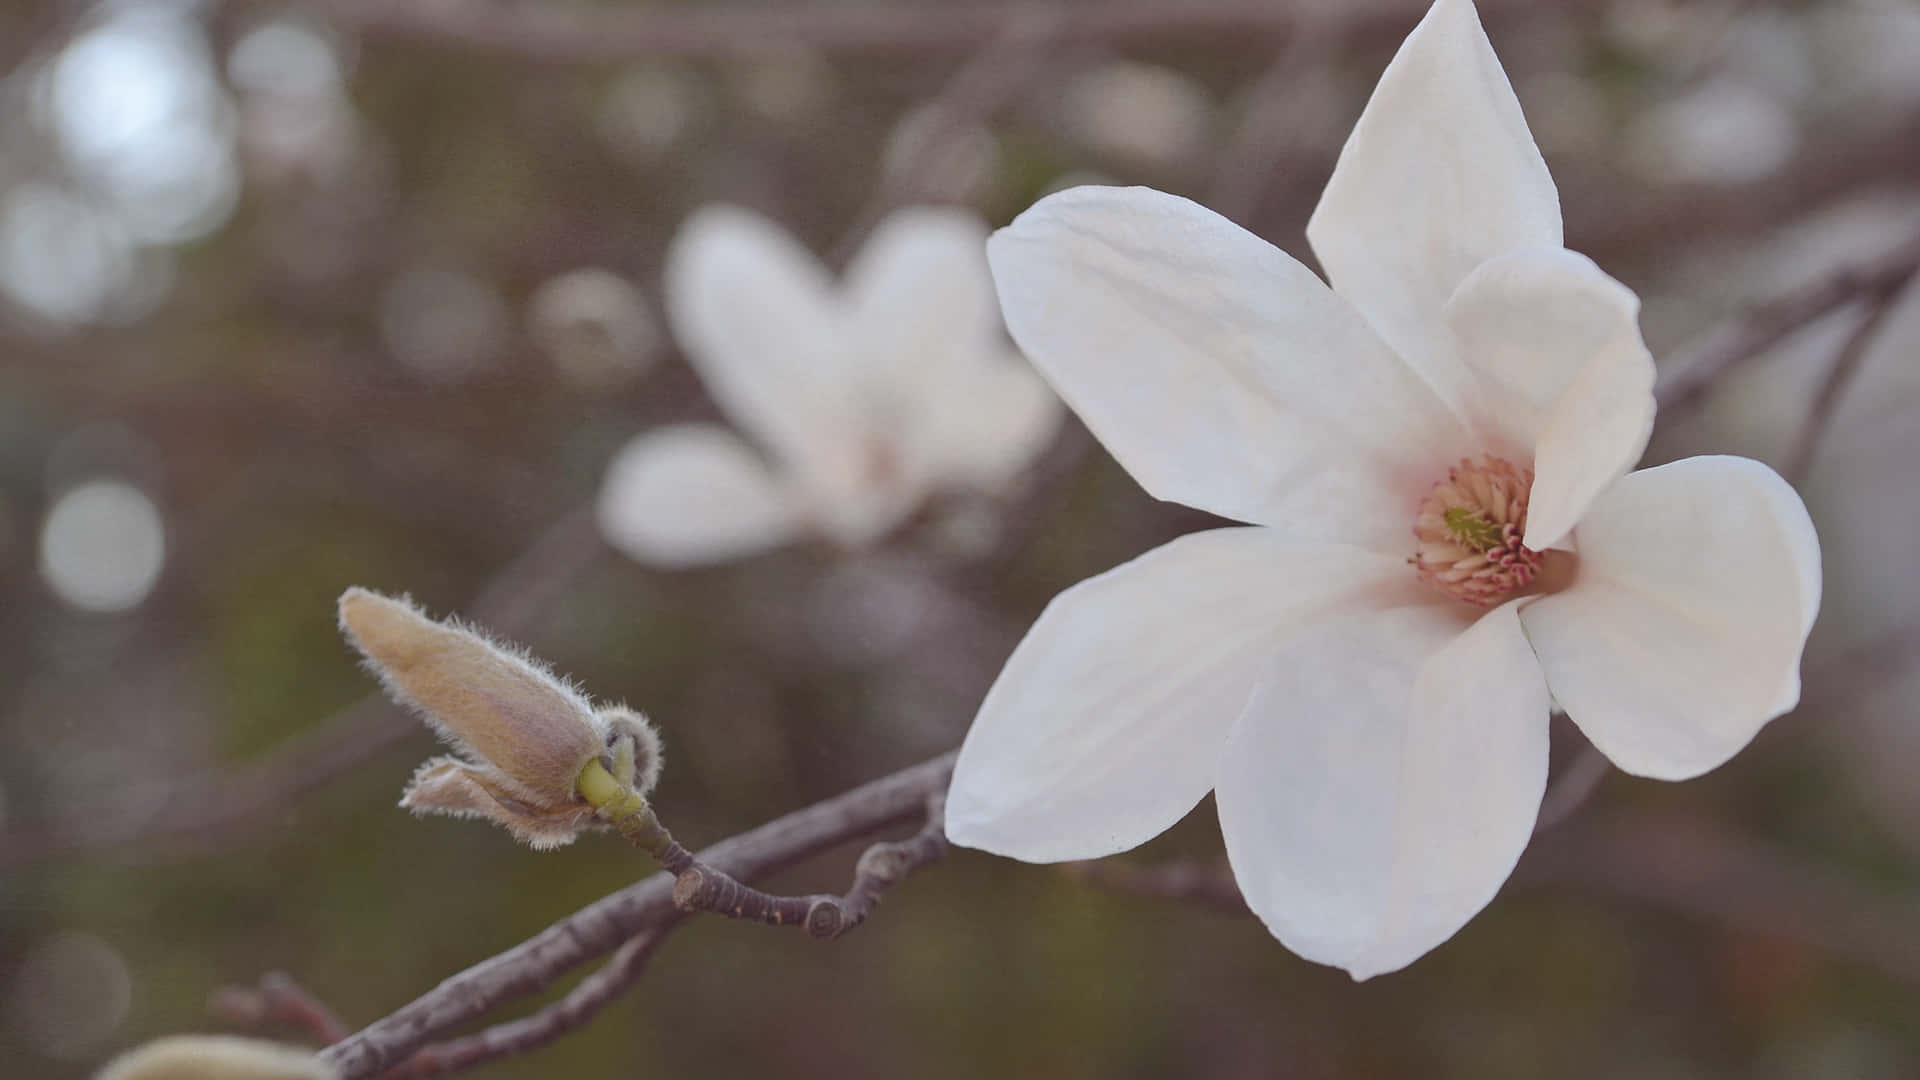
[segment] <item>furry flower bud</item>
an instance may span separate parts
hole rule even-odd
[[[159,1039],[119,1056],[103,1068],[95,1080],[335,1080],[340,1074],[310,1051],[262,1040],[220,1035],[177,1035]]]
[[[577,792],[578,779],[590,761],[601,761],[619,782],[644,794],[658,776],[662,752],[658,735],[642,715],[621,705],[596,710],[583,694],[527,654],[456,622],[431,620],[407,599],[394,599],[355,586],[342,595],[339,606],[340,627],[394,699],[419,714],[457,753],[424,762],[410,782],[400,805],[418,812],[485,818],[502,825],[537,849],[563,845],[595,821],[595,811]]]

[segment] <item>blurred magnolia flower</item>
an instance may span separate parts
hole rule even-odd
[[[823,267],[772,222],[743,210],[715,206],[699,212],[686,224],[668,256],[663,290],[671,328],[719,404],[768,454],[767,462],[725,428],[710,424],[678,424],[640,435],[609,466],[598,509],[607,540],[642,562],[671,568],[718,562],[759,552],[812,532],[852,548],[872,543],[901,522],[931,493],[942,488],[1000,489],[1044,448],[1062,417],[1058,402],[1003,338],[984,256],[986,228],[969,213],[935,209],[901,210],[878,227],[837,287]]]
[[[1548,775],[1548,713],[1558,706],[1624,771],[1675,780],[1714,769],[1799,698],[1798,664],[1821,594],[1817,537],[1796,493],[1761,463],[1706,456],[1629,474],[1652,430],[1654,367],[1637,329],[1637,297],[1563,246],[1557,192],[1469,0],[1439,0],[1392,61],[1350,138],[1307,231],[1334,289],[1279,250],[1191,202],[1144,189],[1079,189],[1046,198],[993,238],[988,252],[1012,334],[1102,442],[1150,493],[1255,525],[1192,534],[1066,591],[1042,615],[990,691],[961,752],[947,810],[952,841],[1036,862],[1108,856],[1159,834],[1213,790],[1233,872],[1250,906],[1294,952],[1364,977],[1401,968],[1448,938],[1493,897],[1528,841]]]
[[[417,812],[486,818],[538,849],[565,845],[595,822],[595,811],[577,791],[582,771],[592,762],[603,761],[618,782],[644,796],[657,780],[661,757],[658,735],[644,717],[620,705],[595,710],[582,694],[525,654],[492,641],[463,626],[429,619],[411,603],[355,587],[344,592],[338,605],[341,628],[395,701],[412,709],[460,753],[424,762],[412,779],[400,804]]]
[[[218,1035],[178,1035],[155,1040],[117,1058],[102,1069],[95,1080],[333,1080],[339,1072],[311,1051],[257,1039]]]

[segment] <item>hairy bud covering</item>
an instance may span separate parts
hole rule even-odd
[[[417,812],[483,818],[501,825],[537,849],[563,845],[595,822],[595,812],[576,791],[581,772],[591,762],[601,760],[616,779],[644,795],[658,778],[662,754],[659,736],[643,715],[622,705],[595,709],[585,696],[526,654],[456,622],[431,620],[410,602],[356,587],[343,594],[338,605],[341,628],[394,699],[414,710],[454,748],[457,754],[430,759],[416,771],[400,804]]]

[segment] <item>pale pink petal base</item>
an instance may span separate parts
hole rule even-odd
[[[1561,541],[1599,491],[1634,467],[1644,450],[1653,428],[1655,365],[1638,332],[1638,297],[1580,254],[1556,248],[1520,250],[1488,261],[1470,274],[1447,304],[1446,317],[1456,349],[1474,375],[1478,401],[1469,405],[1469,416],[1501,456],[1535,470],[1524,543],[1533,550],[1544,550]]]
[[[1221,746],[1277,643],[1310,633],[1334,612],[1406,600],[1418,587],[1402,561],[1356,549],[1291,543],[1268,529],[1218,529],[1181,538],[1064,592],[1053,601],[1016,650],[989,693],[961,749],[947,807],[947,832],[954,843],[1033,862],[1094,858],[1129,849],[1164,830],[1185,815],[1213,786]]]
[[[1457,603],[1358,613],[1298,638],[1279,652],[1222,754],[1216,799],[1227,850],[1245,899],[1279,940],[1306,959],[1345,968],[1358,980],[1399,969],[1446,940],[1493,898],[1528,842],[1547,776],[1549,697],[1511,603],[1464,626]]]
[[[1580,568],[1573,586],[1527,606],[1520,615],[1558,703],[1595,746],[1626,772],[1668,780],[1686,779],[1717,767],[1747,744],[1765,723],[1798,703],[1800,658],[1820,601],[1820,563],[1817,536],[1798,494],[1764,464],[1738,457],[1697,457],[1627,475],[1598,497],[1575,532]]]

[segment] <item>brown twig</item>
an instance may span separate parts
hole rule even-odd
[[[1702,402],[1708,389],[1733,368],[1761,354],[1810,323],[1857,300],[1896,290],[1920,268],[1920,237],[1916,237],[1878,260],[1844,268],[1798,291],[1759,306],[1714,333],[1689,359],[1674,366],[1674,373],[1655,390],[1661,411],[1668,414],[1689,410]]]
[[[907,877],[944,857],[949,850],[944,819],[945,793],[943,788],[935,791],[927,800],[926,817],[921,829],[912,836],[901,840],[877,843],[867,848],[856,863],[854,880],[846,894],[839,898],[840,923],[832,937],[842,934],[865,921],[888,892]]]
[[[209,1011],[229,1023],[248,1028],[259,1028],[271,1025],[284,1025],[311,1037],[323,1044],[331,1044],[345,1037],[349,1030],[327,1006],[304,989],[290,976],[281,972],[270,972],[260,978],[256,987],[227,986],[215,992],[208,1004]]]
[[[288,802],[358,768],[387,749],[416,736],[420,725],[403,721],[382,695],[372,694],[249,762],[206,770],[175,782],[166,802],[150,814],[127,818],[111,827],[80,830],[17,826],[0,835],[0,870],[110,848],[127,848],[129,856],[143,860],[204,850],[275,824]],[[529,624],[605,553],[590,507],[563,517],[485,587],[471,607],[473,618],[503,632],[513,632]]]
[[[1896,301],[1920,267],[1919,257],[1900,275],[1862,297],[1867,309],[1861,321],[1836,352],[1782,466],[1782,475],[1796,484],[1805,480],[1820,443],[1831,423],[1846,389],[1857,375],[1866,352],[1897,305]]]
[[[1312,28],[1293,37],[1266,71],[1244,92],[1240,118],[1219,159],[1206,206],[1236,222],[1250,222],[1264,192],[1283,178],[1283,165],[1311,126],[1310,111],[1293,106],[1297,99],[1331,74],[1344,46],[1342,27]]]
[[[525,1018],[494,1025],[474,1034],[421,1048],[399,1065],[381,1074],[383,1080],[414,1080],[443,1075],[542,1047],[583,1026],[629,989],[642,976],[650,959],[664,941],[669,927],[663,926],[627,940],[603,966],[587,976],[561,1000]]]
[[[1768,843],[1701,820],[1638,813],[1569,825],[1549,843],[1535,844],[1518,866],[1513,880],[1530,885],[1608,893],[1674,910],[1712,923],[1810,946],[1907,983],[1920,984],[1920,924],[1913,899],[1901,900]]]
[[[1426,10],[1425,0],[1356,0],[1340,5],[1277,4],[1267,0],[1172,0],[1069,4],[1014,0],[952,4],[891,5],[878,3],[698,6],[607,6],[487,2],[483,0],[321,0],[318,7],[334,20],[363,35],[444,47],[459,47],[541,63],[575,64],[652,57],[752,58],[796,49],[872,55],[968,54],[990,46],[1016,21],[1057,16],[1060,40],[1117,47],[1203,41],[1267,44],[1308,27],[1335,21],[1359,36],[1402,37]],[[1481,0],[1483,18],[1522,13],[1532,6],[1527,0]]]
[[[1920,618],[1910,618],[1824,661],[1805,676],[1801,711],[1813,705],[1829,714],[1842,715],[1868,697],[1920,666]]]
[[[1597,171],[1586,179],[1570,173],[1561,177],[1561,200],[1567,212],[1566,245],[1608,266],[1727,239],[1744,239],[1763,234],[1814,209],[1868,192],[1909,187],[1920,166],[1920,111],[1911,110],[1889,122],[1863,130],[1846,125],[1812,133],[1792,160],[1768,175],[1740,183],[1709,182],[1645,183],[1616,172]]]
[[[927,819],[912,838],[871,844],[858,860],[854,881],[845,896],[779,897],[755,890],[674,844],[669,872],[676,875],[672,898],[680,912],[705,911],[776,924],[801,924],[814,938],[835,939],[866,920],[887,890],[940,857],[949,849],[944,834],[944,793],[937,789],[927,800]],[[384,1080],[408,1080],[441,1075],[540,1047],[584,1025],[638,980],[651,957],[680,918],[674,914],[625,942],[609,961],[557,1002],[525,1018],[494,1025],[475,1034],[424,1047],[381,1075]]]
[[[511,949],[451,977],[420,998],[324,1050],[322,1056],[341,1071],[342,1080],[360,1080],[406,1058],[435,1037],[510,1000],[539,991],[570,970],[611,951],[633,937],[671,924],[683,915],[673,902],[674,876],[661,872],[584,908]],[[699,860],[745,882],[790,866],[831,847],[918,816],[933,795],[946,789],[954,757],[948,753],[726,840],[701,853]]]
[[[1047,49],[1061,28],[1062,16],[1056,8],[1039,8],[1009,20],[1003,32],[962,65],[925,107],[928,123],[914,135],[919,142],[896,168],[884,171],[877,190],[841,241],[834,260],[843,265],[888,212],[921,198],[929,176],[954,138],[976,124],[982,124],[1019,97],[1037,76],[1058,67],[1058,58]]]
[[[854,882],[845,895],[817,894],[801,896],[776,895],[754,888],[687,852],[647,809],[643,827],[629,834],[636,844],[648,848],[674,878],[673,900],[682,911],[699,911],[776,926],[796,925],[818,940],[833,940],[864,921],[886,890],[915,871],[942,857],[947,851],[944,829],[944,793],[936,793],[928,799],[926,819],[921,830],[909,839],[872,845],[857,863]]]
[[[1701,820],[1638,813],[1566,826],[1550,841],[1531,845],[1511,879],[1520,885],[1602,892],[1672,910],[1713,923],[1807,945],[1905,982],[1920,983],[1920,922],[1914,918],[1915,906],[1799,858],[1774,845]],[[1109,861],[1065,864],[1075,877],[1114,891],[1183,902],[1226,914],[1250,914],[1227,866],[1181,861],[1146,867]]]

